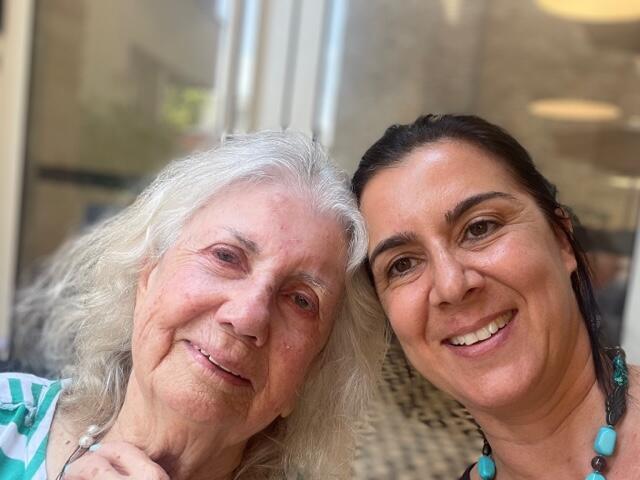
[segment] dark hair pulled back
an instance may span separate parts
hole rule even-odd
[[[597,379],[605,393],[609,392],[608,365],[600,334],[600,315],[594,295],[590,270],[585,252],[575,236],[573,226],[578,227],[578,221],[569,208],[557,202],[557,188],[537,170],[528,152],[516,139],[503,129],[477,116],[449,114],[429,114],[420,117],[411,124],[393,125],[365,152],[353,177],[352,187],[359,204],[367,183],[380,171],[402,162],[411,151],[426,145],[445,140],[464,141],[489,153],[502,163],[519,185],[531,195],[551,226],[566,237],[574,253],[577,266],[571,277],[573,290],[589,335]]]

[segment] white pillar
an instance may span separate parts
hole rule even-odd
[[[26,120],[28,97],[28,83],[31,53],[33,6],[33,0],[5,0],[4,32],[0,35],[0,270],[0,358],[7,358],[10,339],[10,314],[13,297],[18,247],[18,234],[20,219],[20,206],[22,187],[22,175],[24,159]]]

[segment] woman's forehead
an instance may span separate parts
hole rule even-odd
[[[382,170],[372,178],[363,192],[361,203],[365,217],[367,213],[367,204],[376,203],[376,209],[387,207],[397,209],[408,208],[419,202],[438,203],[462,200],[467,195],[484,193],[490,191],[518,192],[525,193],[504,162],[492,154],[467,142],[453,141],[439,141],[414,150],[393,167]]]

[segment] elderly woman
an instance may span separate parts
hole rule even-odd
[[[48,381],[31,376],[6,373],[1,380],[2,424],[13,424],[0,432],[0,478],[51,479],[180,479],[291,478],[320,479],[344,477],[348,472],[353,425],[369,395],[383,343],[382,330],[356,309],[358,280],[354,272],[366,253],[365,230],[345,178],[333,168],[320,146],[298,133],[266,133],[230,138],[217,149],[170,164],[130,207],[65,246],[38,282],[24,293],[19,309],[20,320],[36,322],[45,316],[43,346],[36,351],[67,366],[68,381]]]
[[[474,116],[427,115],[408,125],[394,125],[365,153],[352,182],[369,231],[368,270],[379,299],[408,359],[423,376],[464,405],[484,431],[485,444],[480,461],[464,473],[462,479],[524,479],[541,478],[601,480],[605,478],[624,480],[640,477],[640,409],[637,402],[640,392],[640,374],[636,366],[627,371],[622,350],[605,351],[598,340],[598,316],[584,254],[577,244],[569,211],[556,200],[556,189],[536,170],[527,152],[515,139],[498,127]]]

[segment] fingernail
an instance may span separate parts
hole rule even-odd
[[[95,444],[93,444],[88,450],[92,452],[94,452],[98,450],[101,446],[100,442]]]

